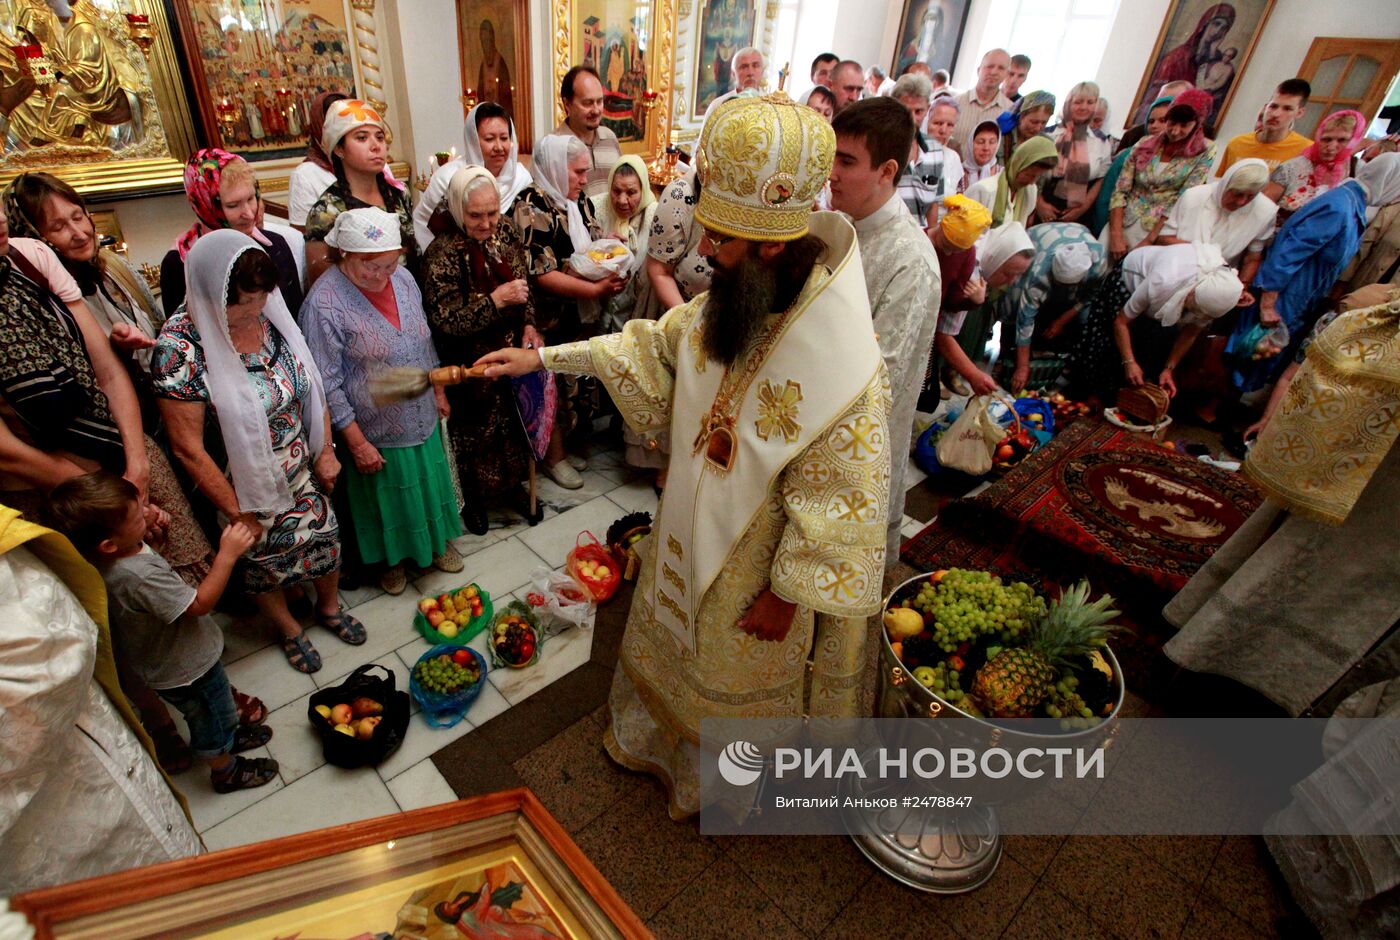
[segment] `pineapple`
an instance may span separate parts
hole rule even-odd
[[[1029,635],[1024,646],[1002,650],[978,670],[972,690],[972,698],[993,718],[1029,717],[1054,687],[1060,670],[1068,660],[1101,648],[1113,629],[1111,622],[1120,612],[1109,608],[1114,601],[1108,594],[1090,604],[1088,580],[1083,580],[1062,593]]]

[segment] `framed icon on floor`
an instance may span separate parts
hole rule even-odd
[[[293,937],[353,940],[383,936],[437,939],[490,936],[569,940],[652,936],[529,789],[522,788],[278,839],[18,895],[9,906],[29,918],[38,938],[87,937],[117,940],[155,936],[223,940],[268,940]]]

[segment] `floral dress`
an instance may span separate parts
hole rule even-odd
[[[565,268],[574,251],[566,217],[546,196],[532,185],[522,190],[512,208],[510,219],[522,241],[528,257],[528,276],[532,279]],[[587,338],[579,317],[578,301],[537,289],[532,282],[531,291],[536,325],[548,345],[558,345]],[[566,435],[591,437],[592,418],[599,405],[596,383],[590,378],[572,375],[560,375],[556,377],[559,390],[559,408],[555,422]],[[581,195],[578,204],[584,223],[592,230],[598,226],[591,199]]]
[[[278,514],[261,514],[264,538],[244,556],[243,577],[247,592],[263,593],[321,577],[340,568],[340,543],[338,523],[327,497],[321,492],[312,473],[313,460],[301,411],[312,389],[308,373],[274,327],[265,323],[263,346],[258,352],[240,356],[267,414],[273,456],[281,463],[293,501],[292,508]],[[152,376],[157,396],[172,400],[206,403],[210,422],[218,423],[205,380],[207,366],[199,335],[188,314],[181,312],[168,320],[162,330],[153,357]],[[205,435],[218,442],[219,434]]]
[[[347,210],[372,207],[371,205],[352,195],[344,182],[337,179],[317,200],[307,214],[304,235],[306,242],[324,241],[339,214]],[[407,192],[389,184],[381,175],[378,181],[385,210],[398,216],[401,234],[401,262],[416,278],[418,274],[419,254],[413,223],[410,199]]]
[[[1163,158],[1160,153],[1155,154],[1146,167],[1138,167],[1133,155],[1125,161],[1109,204],[1110,209],[1123,208],[1123,233],[1129,249],[1133,248],[1167,217],[1180,195],[1189,188],[1206,183],[1216,155],[1216,145],[1212,143],[1194,157]],[[1105,226],[1101,241],[1107,242],[1109,227]]]
[[[712,271],[709,261],[698,251],[699,235],[693,223],[694,210],[699,197],[692,179],[688,176],[674,181],[666,187],[658,201],[652,223],[648,247],[648,256],[663,262],[672,268],[672,273],[683,299],[687,301],[709,288]]]
[[[473,243],[457,229],[436,238],[429,246],[424,259],[425,298],[427,315],[441,362],[450,365],[470,365],[481,356],[501,348],[520,346],[525,325],[534,323],[534,291],[525,304],[498,309],[489,294],[501,284],[528,275],[529,258],[514,227],[505,218],[499,222],[495,235],[486,244]],[[447,428],[467,501],[502,496],[520,485],[528,473],[529,447],[509,378],[485,381],[474,379],[446,389],[451,410]]]

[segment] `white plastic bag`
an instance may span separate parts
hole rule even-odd
[[[532,574],[530,588],[524,598],[551,635],[557,633],[570,626],[591,629],[594,623],[596,606],[589,594],[567,573],[538,568]]]
[[[587,252],[576,252],[570,257],[569,265],[572,270],[583,278],[594,281],[600,280],[610,275],[626,276],[633,263],[633,256],[624,243],[615,238],[603,238],[593,242]],[[601,260],[590,256],[589,252],[603,252],[619,249],[623,250],[614,257]]]
[[[984,475],[992,469],[995,447],[1006,434],[989,412],[993,397],[986,394],[972,399],[963,413],[938,442],[936,455],[940,465],[976,476]]]

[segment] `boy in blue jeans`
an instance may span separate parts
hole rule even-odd
[[[193,752],[210,766],[214,791],[222,793],[265,785],[277,775],[277,761],[234,756],[268,742],[272,730],[262,725],[240,725],[232,691],[220,659],[223,649],[223,634],[209,614],[223,593],[239,559],[261,535],[243,521],[225,527],[210,572],[196,589],[190,588],[145,542],[149,526],[137,487],[117,475],[101,471],[65,480],[50,493],[48,510],[53,523],[101,573],[108,591],[113,640],[134,672],[186,718]]]

